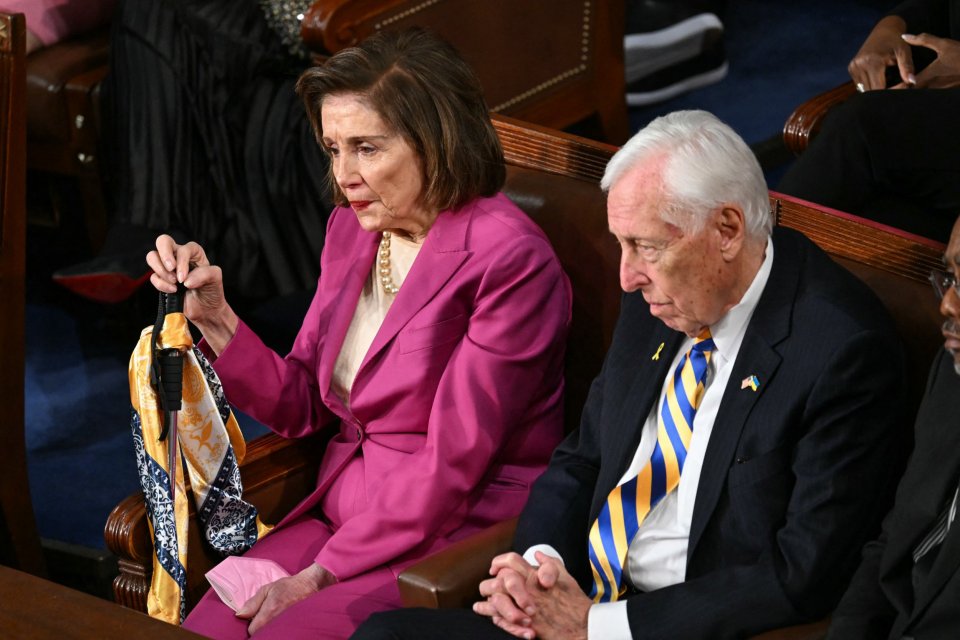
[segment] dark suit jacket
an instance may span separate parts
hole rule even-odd
[[[925,397],[917,416],[915,432],[915,448],[898,489],[894,506],[884,521],[880,538],[864,547],[863,561],[833,618],[830,637],[840,639],[913,637],[919,640],[960,638],[960,526],[952,526],[926,578],[915,592],[912,584],[913,550],[933,526],[939,515],[952,498],[960,476],[960,380],[953,368],[953,359],[944,350],[932,368]]]
[[[857,564],[860,546],[878,531],[879,522],[889,503],[882,485],[896,459],[895,437],[902,386],[902,355],[894,329],[882,305],[865,286],[797,232],[776,229],[772,272],[748,327],[722,400],[704,460],[691,526],[685,582],[627,599],[633,638],[712,638],[733,637],[825,616],[835,606]],[[683,337],[651,316],[640,292],[625,295],[617,328],[600,375],[592,385],[579,428],[562,443],[535,487],[519,521],[514,547],[521,552],[535,543],[548,543],[560,552],[572,574],[586,590],[592,581],[587,561],[587,532],[611,489],[615,487],[639,445],[642,425],[658,397],[664,377]],[[759,390],[741,389],[741,381],[752,373],[760,380]],[[651,359],[661,343],[665,344],[659,360]]]

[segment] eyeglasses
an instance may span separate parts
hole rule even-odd
[[[940,269],[932,269],[928,278],[932,285],[938,298],[941,299],[947,294],[948,290],[952,288],[957,295],[960,296],[960,283],[958,283],[957,277],[952,274]]]

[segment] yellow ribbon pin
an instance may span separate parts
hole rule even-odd
[[[659,360],[660,354],[663,349],[665,345],[665,343],[661,342],[656,352],[652,357],[651,360],[655,361]]]

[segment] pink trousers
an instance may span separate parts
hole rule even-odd
[[[395,576],[389,568],[382,567],[333,585],[291,606],[262,628],[255,636],[258,640],[345,639],[372,613],[401,607],[401,602]],[[247,553],[248,557],[268,558],[274,560],[292,575],[307,567],[332,535],[331,529],[324,523],[311,517],[305,516],[269,534]],[[212,638],[227,640],[248,638],[248,621],[236,617],[211,588],[188,616],[183,625],[187,629]]]

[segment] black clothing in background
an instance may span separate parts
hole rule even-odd
[[[862,562],[833,617],[829,638],[840,640],[851,638],[914,638],[918,640],[954,639],[960,636],[960,524],[955,521],[940,546],[927,554],[936,554],[922,579],[915,589],[913,553],[918,544],[933,527],[938,517],[952,500],[960,477],[960,379],[955,371],[952,356],[943,349],[932,367],[926,393],[917,416],[915,430],[915,447],[898,490],[894,507],[885,519],[880,537],[865,547]]]
[[[105,88],[108,153],[114,176],[113,227],[144,227],[154,232],[179,231],[178,237],[196,240],[205,248],[211,261],[223,268],[225,287],[239,296],[262,299],[315,287],[326,221],[333,206],[327,188],[327,159],[315,140],[294,85],[308,61],[291,55],[267,24],[258,0],[125,0],[119,5],[112,36],[111,71]]]
[[[880,90],[853,97],[829,113],[820,132],[775,188],[780,192],[872,219],[901,229],[946,242],[960,207],[960,87],[943,89]],[[926,33],[960,40],[960,0],[907,0],[890,12],[905,19],[909,33]],[[913,47],[914,59],[918,69],[931,60],[930,52]]]

